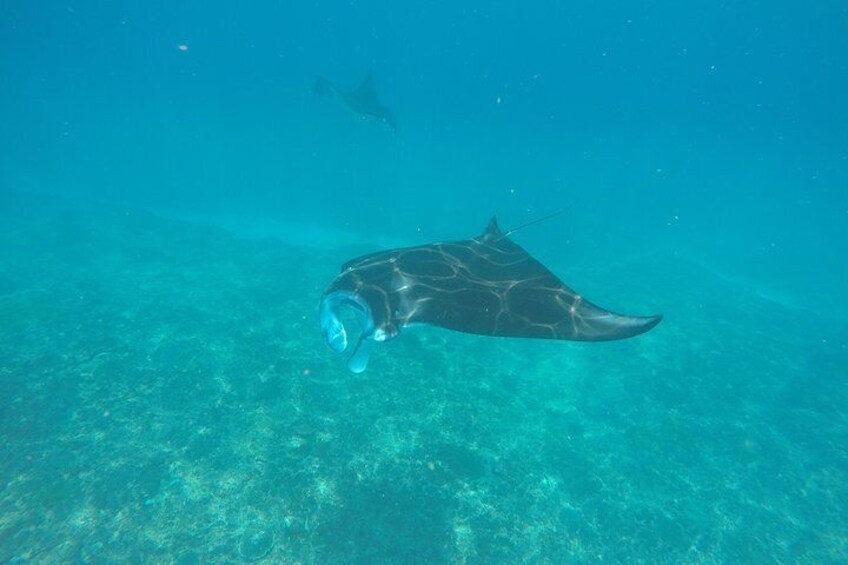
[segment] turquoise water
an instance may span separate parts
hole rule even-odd
[[[848,10],[840,3],[633,3],[365,3],[120,3],[0,3],[0,563],[838,563],[848,561],[848,111]],[[514,234],[513,239],[586,297],[617,312],[666,315],[657,329],[629,341],[589,343],[487,338],[428,328],[415,329],[375,349],[368,371],[355,375],[323,343],[316,314],[320,295],[345,261],[373,250],[476,236],[493,213],[507,229],[564,207],[566,214]],[[398,131],[311,90],[319,75],[350,91],[370,72]]]

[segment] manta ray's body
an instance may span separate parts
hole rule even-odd
[[[319,76],[312,90],[318,95],[335,95],[351,110],[360,116],[373,118],[388,125],[394,132],[398,128],[392,113],[388,109],[379,99],[375,90],[373,77],[369,73],[358,88],[349,91],[340,89],[327,79]]]
[[[336,352],[342,353],[348,346],[347,333],[339,315],[341,308],[350,307],[357,317],[361,328],[360,339],[347,365],[353,372],[362,372],[367,366],[370,345],[396,337],[405,326],[428,324],[463,332],[483,335],[587,341],[605,341],[632,337],[648,331],[660,322],[661,316],[637,317],[615,314],[593,305],[567,286],[550,271],[500,231],[493,217],[482,235],[470,240],[437,243],[374,253],[349,261],[323,294],[320,307],[320,321],[325,342]]]

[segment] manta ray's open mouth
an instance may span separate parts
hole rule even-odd
[[[320,306],[320,323],[323,337],[326,344],[336,353],[343,353],[347,348],[349,343],[348,334],[343,318],[346,311],[353,314],[358,327],[359,333],[354,350],[348,362],[348,368],[355,373],[363,372],[367,366],[370,353],[370,339],[374,332],[374,325],[370,307],[362,298],[350,292],[336,291],[325,296],[322,300]]]

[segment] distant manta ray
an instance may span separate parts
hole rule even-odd
[[[321,96],[334,95],[341,99],[348,108],[360,116],[371,117],[387,124],[393,132],[397,132],[397,124],[391,112],[382,104],[377,96],[372,75],[369,73],[357,89],[349,91],[342,90],[323,77],[318,77],[312,91]]]
[[[361,331],[347,367],[356,374],[366,369],[372,344],[395,338],[405,326],[424,324],[480,335],[584,341],[606,341],[632,337],[649,331],[661,321],[662,315],[642,317],[615,314],[593,304],[574,291],[507,236],[528,224],[503,233],[493,216],[482,235],[469,240],[434,243],[373,253],[348,261],[323,293],[319,308],[320,324],[324,340],[333,351],[340,354],[348,348],[348,334],[339,314],[345,309],[352,311]]]

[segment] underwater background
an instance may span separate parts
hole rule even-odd
[[[848,563],[848,6],[843,2],[442,2],[140,2],[0,1],[0,563]],[[476,236],[493,214],[507,230],[562,208],[566,213],[511,236],[568,284],[601,306],[631,314],[665,314],[658,328],[631,340],[603,344],[488,338],[429,328],[410,331],[376,349],[367,372],[355,375],[323,343],[316,316],[319,296],[347,259],[379,249]],[[397,131],[312,91],[319,75],[351,91],[371,72],[380,98],[397,120]]]

